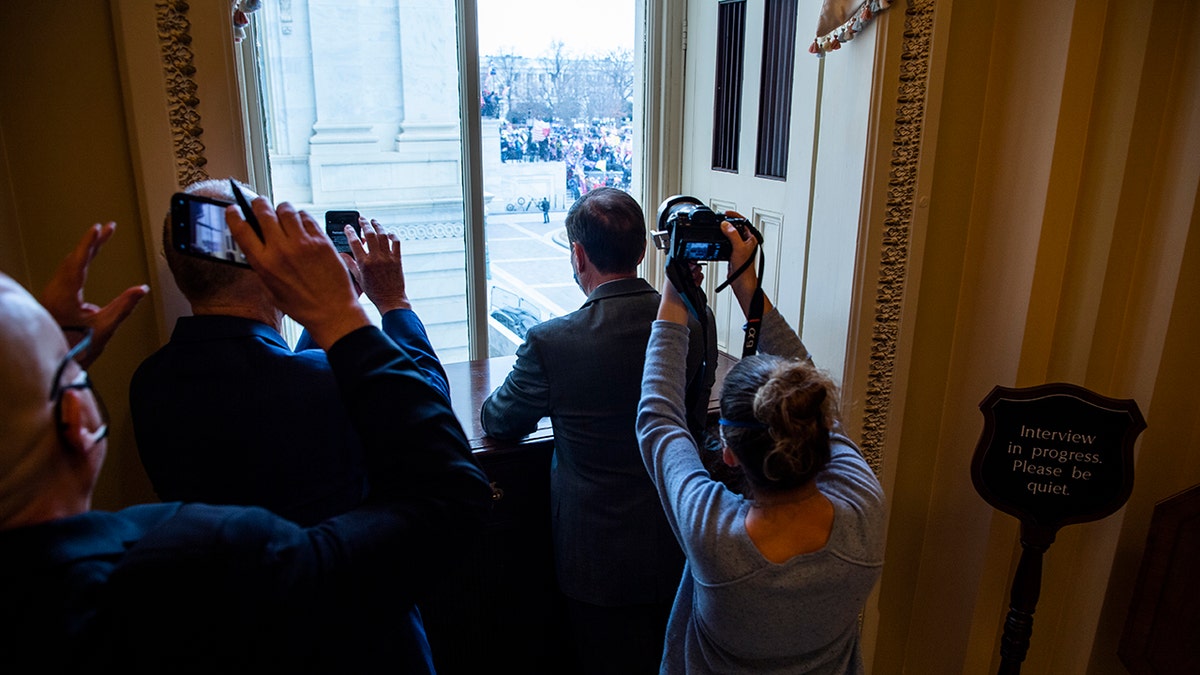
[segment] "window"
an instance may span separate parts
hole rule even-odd
[[[461,31],[454,0],[326,3],[297,0],[265,4],[252,20],[252,39],[246,41],[248,101],[258,101],[262,124],[252,124],[251,135],[260,130],[256,183],[276,200],[286,199],[321,219],[327,210],[355,209],[401,238],[408,291],[443,362],[513,353],[531,325],[576,309],[585,298],[574,282],[562,222],[568,208],[579,195],[601,184],[634,191],[633,89],[640,72],[633,62],[635,0],[579,8],[580,16],[548,0],[479,0],[477,13]],[[478,78],[460,88],[459,62],[478,66]],[[477,120],[479,140],[463,142],[461,119]],[[478,44],[458,51],[458,37],[478,25]],[[478,92],[478,101],[463,100],[461,91]],[[473,205],[471,195],[482,192],[483,204]],[[482,191],[465,188],[480,179]]]
[[[767,0],[764,26],[763,49],[756,162],[756,176],[787,179],[789,128],[791,120],[792,88],[795,48],[796,16],[796,0]]]
[[[745,0],[725,0],[718,5],[716,82],[714,93],[712,169],[737,172],[738,168],[739,137],[741,128],[742,87],[744,64]]]

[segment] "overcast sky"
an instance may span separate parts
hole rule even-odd
[[[562,41],[569,52],[578,55],[602,55],[614,49],[622,48],[632,52],[634,28],[634,0],[597,1],[565,0],[478,0],[480,54],[484,56],[496,54],[502,50],[522,56],[537,57],[544,55],[552,41]]]

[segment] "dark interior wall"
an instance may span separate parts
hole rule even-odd
[[[0,2],[0,134],[3,164],[0,168],[0,230],[0,268],[38,295],[62,258],[92,223],[115,221],[119,227],[90,272],[86,289],[87,300],[103,304],[131,285],[149,282],[122,92],[110,5],[106,0],[64,0],[47,3]],[[134,368],[155,348],[158,333],[152,302],[144,301],[108,346],[104,356],[90,371],[113,417],[108,458],[96,491],[95,507],[114,508],[155,498],[136,455],[128,412],[127,387]]]

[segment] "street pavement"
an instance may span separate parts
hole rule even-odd
[[[529,310],[540,321],[574,311],[587,299],[574,281],[564,227],[565,211],[550,211],[550,223],[544,223],[541,211],[491,213],[487,215],[486,228],[489,294],[491,298],[491,309],[498,306],[515,306]]]

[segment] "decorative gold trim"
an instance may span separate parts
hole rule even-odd
[[[895,121],[878,280],[862,429],[862,448],[865,458],[877,474],[881,471],[888,414],[892,398],[895,359],[908,263],[911,225],[917,185],[917,176],[925,109],[935,0],[910,0],[906,7]]]
[[[204,168],[207,162],[204,155],[205,147],[201,139],[203,131],[199,110],[198,86],[194,78],[196,70],[191,49],[190,22],[187,15],[189,4],[184,0],[159,0],[155,5],[170,127],[172,136],[178,185],[184,186],[209,177]]]

